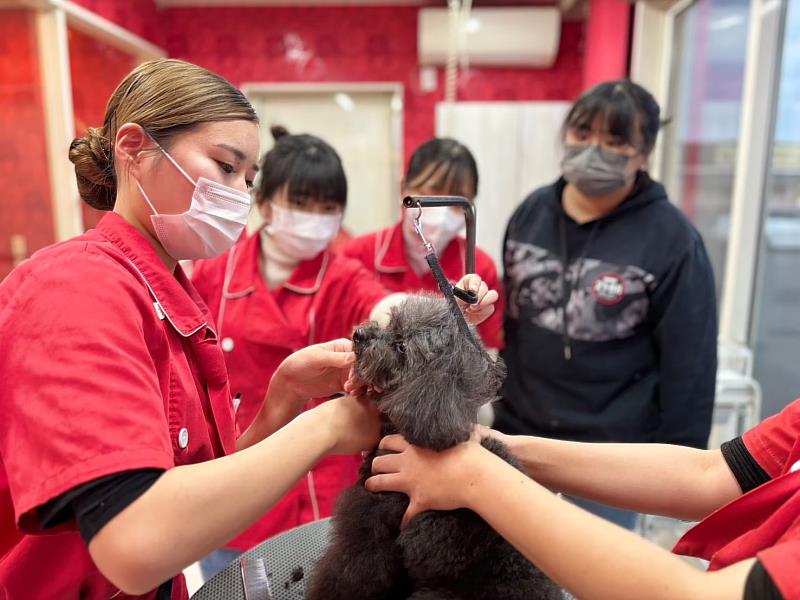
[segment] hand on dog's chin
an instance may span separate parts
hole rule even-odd
[[[370,397],[377,398],[386,391],[381,387],[361,378],[356,372],[355,368],[351,368],[348,378],[344,385],[344,389],[349,395],[358,396],[369,395]]]
[[[283,406],[290,412],[299,413],[305,403],[311,398],[330,396],[339,393],[344,389],[352,374],[352,365],[355,359],[351,340],[340,339],[329,342],[309,346],[295,352],[285,359],[272,376],[267,394],[267,400],[272,407],[277,403]]]
[[[379,394],[384,392],[383,388],[372,383],[360,376],[354,366],[350,369],[348,377],[344,385],[345,392],[354,396],[361,396],[372,392]]]

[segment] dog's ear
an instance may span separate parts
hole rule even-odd
[[[494,400],[502,380],[505,369],[503,363],[493,361],[461,334],[451,337],[448,345],[441,353],[415,365],[413,375],[408,374],[399,388],[386,399],[385,410],[388,417],[402,435],[413,444],[440,451],[468,439],[476,422],[478,409],[485,403]]]
[[[402,365],[393,363],[390,373],[397,386],[387,390],[380,399],[379,407],[401,434],[416,445],[441,450],[468,439],[477,419],[477,411],[484,403],[494,400],[504,377],[504,363],[491,360],[483,349],[462,333],[444,298],[427,295],[410,296],[393,311],[387,331],[395,340],[402,340],[403,348]],[[371,360],[377,361],[378,355],[370,355]],[[474,340],[479,339],[473,328]]]
[[[412,444],[440,451],[468,439],[477,415],[477,411],[473,412],[467,405],[463,396],[464,391],[452,372],[434,362],[430,364],[430,369],[402,385],[393,395],[397,395],[397,400],[386,398],[387,416],[401,434]]]
[[[490,361],[489,372],[486,384],[487,387],[486,394],[491,397],[488,401],[493,401],[497,396],[507,376],[507,368],[505,363],[500,356],[497,356],[488,360]]]

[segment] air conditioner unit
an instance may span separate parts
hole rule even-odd
[[[470,64],[485,66],[551,67],[556,59],[560,42],[561,14],[557,7],[525,7],[521,8],[476,8],[471,10],[469,18],[465,25],[467,54]],[[418,52],[420,64],[431,65],[441,65],[446,62],[450,37],[450,17],[447,9],[433,8],[422,8],[419,13],[418,34]]]

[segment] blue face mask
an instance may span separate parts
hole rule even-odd
[[[564,157],[562,161],[562,173],[567,182],[573,184],[580,192],[589,197],[601,197],[610,195],[622,189],[626,184],[626,170],[630,158],[625,155],[603,149],[596,145],[566,145]]]

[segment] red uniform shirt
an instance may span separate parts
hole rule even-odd
[[[432,273],[428,272],[422,277],[418,276],[410,265],[406,256],[401,222],[393,227],[355,238],[346,244],[342,250],[342,254],[359,260],[389,292],[414,292],[423,291],[440,292]],[[497,291],[502,296],[495,304],[495,310],[491,317],[478,327],[478,331],[487,348],[503,349],[503,315],[504,303],[501,284],[498,277],[496,268],[490,256],[476,247],[475,270],[489,288]],[[465,259],[465,240],[457,236],[444,250],[439,258],[445,276],[452,281],[457,281],[466,274]]]
[[[235,450],[234,418],[224,362],[207,309],[179,267],[173,277],[147,240],[116,213],[108,213],[96,229],[70,241],[44,249],[13,271],[0,287],[0,327],[4,338],[0,361],[0,553],[0,597],[15,600],[95,600],[125,597],[97,571],[73,520],[42,535],[36,509],[52,499],[94,479],[129,470],[149,468],[164,469],[207,460]],[[189,598],[181,575],[173,583],[172,599]],[[156,590],[142,597],[154,598]]]
[[[355,326],[367,319],[375,306],[387,293],[358,262],[330,252],[324,252],[313,259],[300,263],[286,283],[272,291],[268,289],[259,262],[261,254],[260,233],[241,240],[227,255],[197,263],[193,272],[193,282],[216,317],[234,395],[240,394],[237,421],[242,432],[252,422],[262,405],[271,377],[281,362],[293,352],[311,344],[351,336]],[[361,455],[344,457],[329,457],[318,464],[304,482],[300,483],[260,521],[228,545],[244,550],[280,532],[332,513],[334,500],[344,488],[355,482]]]
[[[714,570],[757,556],[786,600],[800,598],[800,400],[796,400],[780,413],[768,419],[744,434],[743,440],[749,452],[772,479],[714,512],[687,533],[675,548],[675,552],[700,557],[711,561],[709,569]]]

